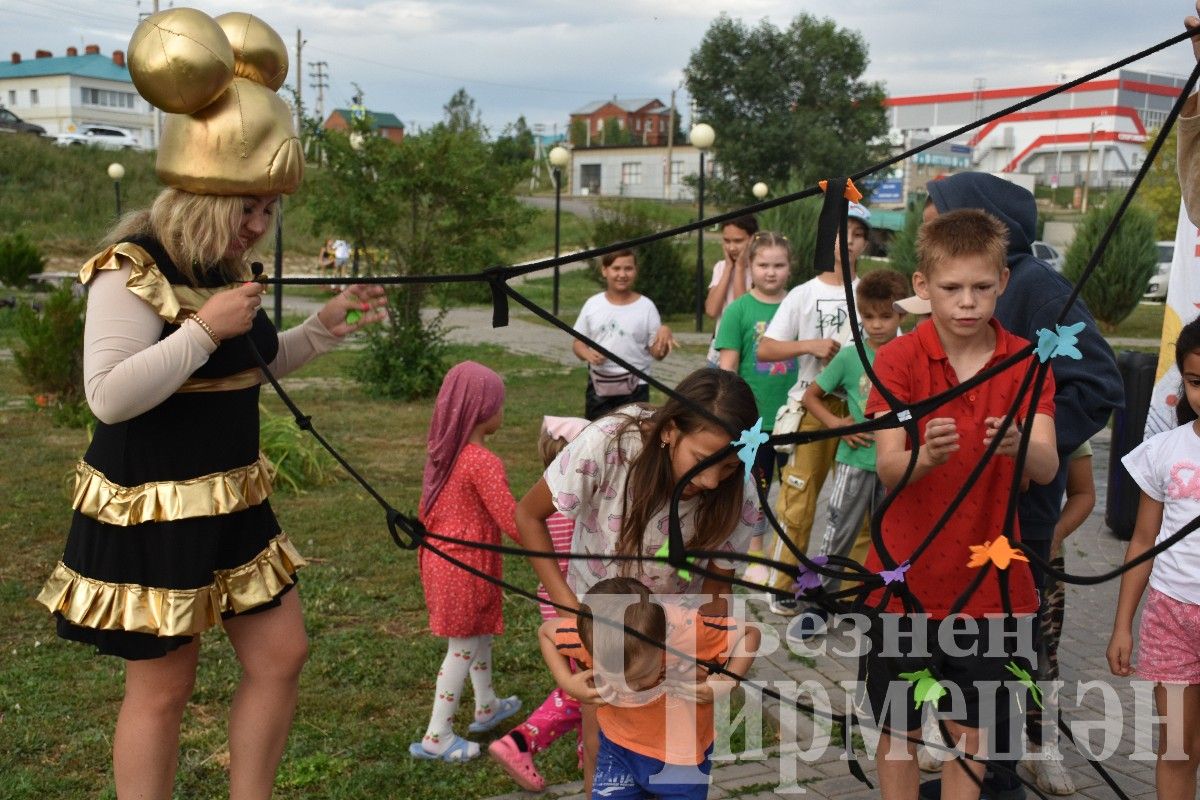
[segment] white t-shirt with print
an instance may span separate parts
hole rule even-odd
[[[617,305],[610,302],[602,292],[591,297],[585,303],[573,327],[644,373],[648,373],[653,362],[649,347],[662,324],[659,313],[653,302],[643,295],[633,302],[625,305]],[[613,361],[605,360],[593,368],[602,375],[622,375],[626,371]],[[639,380],[639,385],[646,382]]]
[[[1163,503],[1163,519],[1155,544],[1167,539],[1200,515],[1200,439],[1191,423],[1152,436],[1121,459],[1122,463],[1138,486],[1152,499]],[[1200,605],[1200,530],[1196,530],[1155,557],[1149,583],[1155,589],[1179,601]]]
[[[838,338],[838,333],[848,322],[845,286],[828,284],[815,277],[789,291],[764,333],[764,337],[785,342],[819,339]],[[814,355],[802,355],[797,358],[798,369],[797,382],[789,392],[789,398],[799,400],[820,371],[823,365]],[[851,295],[857,283],[851,285]]]
[[[714,321],[713,335],[706,358],[707,362],[715,365],[719,359],[719,351],[715,347],[715,342],[719,327],[720,321],[724,311],[735,298],[732,278],[727,286],[724,305],[721,312]],[[709,289],[716,287],[719,283],[727,266],[727,261],[723,259],[714,264]],[[745,289],[747,293],[752,287],[752,275],[750,269],[745,269]]]
[[[642,562],[640,574],[636,566],[607,558],[616,552],[625,503],[626,485],[631,461],[642,451],[642,435],[638,425],[632,424],[617,436],[630,415],[643,420],[653,412],[637,406],[626,406],[614,415],[603,417],[588,427],[564,449],[543,474],[555,505],[561,513],[575,521],[571,552],[589,554],[587,559],[569,559],[567,584],[580,597],[601,579],[622,575],[622,567],[627,567],[626,574],[636,576],[654,592],[673,594],[698,591],[703,579],[695,574],[690,582],[684,580],[665,562]],[[741,511],[737,523],[725,542],[711,549],[747,553],[751,537],[763,530],[764,519],[752,486],[747,482]],[[656,553],[668,535],[669,503],[651,517],[643,538],[643,554],[651,556]],[[686,543],[694,536],[694,519],[700,497],[680,501],[679,508],[682,535]],[[723,569],[732,569],[742,562],[715,558],[712,563]]]

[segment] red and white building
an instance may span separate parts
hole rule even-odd
[[[1015,112],[971,132],[955,141],[970,148],[971,168],[977,171],[1030,174],[1038,184],[1072,186],[1086,182],[1092,186],[1126,186],[1143,162],[1146,137],[1162,124],[1185,81],[1184,77],[1120,69],[1115,76],[1090,81],[1019,112]],[[981,86],[970,91],[891,97],[885,101],[894,140],[901,141],[934,138],[1054,87],[1051,85],[988,89]]]

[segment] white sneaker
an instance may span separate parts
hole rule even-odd
[[[1047,793],[1062,796],[1073,794],[1077,791],[1072,779],[1062,759],[1044,759],[1039,757],[1026,760],[1025,764],[1035,776],[1038,788]]]
[[[944,750],[935,750],[923,744],[917,747],[917,756],[918,766],[921,771],[931,773],[941,772],[946,754]],[[944,739],[935,718],[926,715],[923,725],[921,735],[923,742],[938,744],[944,744]]]
[[[800,610],[800,604],[795,598],[787,597],[778,597],[773,595],[768,603],[768,607],[771,612],[780,616],[791,617],[796,616]]]

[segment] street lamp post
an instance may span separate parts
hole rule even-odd
[[[705,151],[711,147],[715,139],[715,133],[712,127],[704,122],[692,127],[690,134],[690,142],[699,152],[698,201],[698,220],[704,220]],[[704,301],[704,269],[703,226],[697,229],[698,244],[695,287],[696,319],[696,331],[700,333],[703,329]]]
[[[555,203],[554,254],[556,260],[560,254],[560,227],[562,170],[568,163],[570,155],[566,148],[560,146],[556,146],[549,151],[548,158],[553,169],[555,192]],[[553,275],[553,291],[552,310],[555,317],[559,315],[560,281],[560,266],[555,263]]]
[[[122,164],[115,162],[109,165],[107,169],[107,174],[114,183],[116,217],[121,217],[121,199],[120,184],[125,174],[125,169]]]

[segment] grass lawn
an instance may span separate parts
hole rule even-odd
[[[352,482],[346,479],[299,494],[276,493],[272,501],[283,527],[312,565],[302,571],[300,585],[312,653],[302,677],[298,710],[274,796],[281,798],[477,798],[514,791],[514,784],[486,758],[463,766],[412,760],[406,750],[423,732],[445,643],[429,634],[415,554],[392,545],[381,510]],[[110,762],[112,731],[122,693],[122,663],[55,638],[51,617],[33,598],[61,552],[69,520],[69,477],[88,437],[84,431],[52,427],[47,415],[30,407],[11,358],[0,360],[0,432],[7,501],[0,510],[0,611],[7,623],[0,632],[0,771],[4,798],[113,797]],[[431,402],[399,403],[369,398],[345,374],[356,354],[342,350],[315,362],[294,378],[324,378],[299,382],[294,397],[317,428],[401,510],[411,511],[418,500]],[[489,346],[455,347],[453,357],[478,359],[506,376],[506,423],[489,444],[506,462],[510,484],[519,496],[541,473],[534,442],[547,397],[579,394],[583,373]],[[204,635],[194,699],[184,719],[176,797],[219,797],[227,794],[226,710],[238,675],[234,654],[222,631]],[[524,598],[505,596],[506,633],[494,643],[496,691],[521,696],[528,711],[540,703],[553,684],[536,647],[537,608]],[[540,756],[537,764],[550,784],[576,779],[574,743],[568,740]],[[526,589],[537,583],[525,559],[505,558],[505,577]],[[15,344],[8,310],[0,310],[0,348]],[[464,702],[456,729],[465,732],[473,704]],[[269,389],[262,401],[273,413],[286,413]]]

